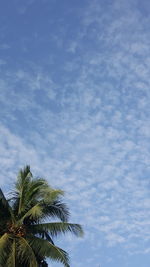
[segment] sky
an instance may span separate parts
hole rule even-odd
[[[150,261],[150,29],[150,2],[146,0],[39,0],[2,0],[0,11],[0,170],[0,185],[6,194],[12,187],[19,169],[29,164],[34,175],[46,178],[52,187],[66,190],[65,201],[69,206],[71,215],[70,222],[82,224],[85,232],[84,238],[80,239],[69,235],[59,238],[54,242],[70,253],[70,267],[150,267]],[[49,261],[49,267],[61,267],[62,265]]]

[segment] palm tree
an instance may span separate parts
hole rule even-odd
[[[83,232],[82,227],[78,224],[74,224],[68,223],[69,213],[67,206],[61,201],[61,197],[65,194],[62,190],[55,190],[50,187],[45,179],[33,177],[28,165],[24,169],[20,170],[15,184],[15,188],[11,195],[10,199],[6,199],[1,189],[0,190],[0,267],[44,267],[48,266],[46,259],[49,258],[61,262],[64,266],[69,267],[69,258],[67,252],[58,247],[54,243],[53,238],[62,233],[70,232],[78,236],[82,236]],[[55,218],[60,219],[56,223],[51,221]]]

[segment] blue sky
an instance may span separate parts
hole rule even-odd
[[[0,16],[0,146],[0,165],[1,169],[0,178],[0,185],[5,192],[9,191],[14,182],[18,169],[29,163],[34,174],[44,176],[53,187],[58,187],[66,191],[65,201],[69,204],[71,215],[70,221],[82,224],[85,230],[85,237],[80,239],[70,236],[56,240],[56,243],[68,251],[71,258],[71,267],[150,267],[150,135],[150,3],[146,0],[141,1],[137,0],[75,0],[7,0],[1,1]],[[49,266],[62,266],[51,262]]]

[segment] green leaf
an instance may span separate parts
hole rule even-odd
[[[44,206],[44,214],[48,217],[55,217],[60,219],[61,221],[66,222],[67,222],[70,214],[69,215],[69,211],[65,203],[63,203],[60,201],[55,201],[51,204],[49,204],[45,203]]]
[[[0,265],[1,267],[5,266],[8,256],[11,251],[12,241],[9,234],[5,233],[2,237],[1,235],[0,242]]]
[[[24,219],[28,218],[28,217],[34,220],[39,220],[37,219],[41,218],[42,215],[44,215],[43,212],[43,208],[40,203],[38,203],[25,213],[25,215],[22,215],[24,216],[20,219],[20,223],[22,222],[23,224]]]
[[[22,237],[19,237],[18,240],[18,247],[17,258],[18,258],[20,262],[28,264],[29,267],[38,267],[38,266],[34,252],[32,248],[28,242],[27,241],[27,240]]]
[[[41,231],[45,231],[49,233],[52,237],[61,234],[67,234],[65,233],[70,232],[74,234],[78,237],[82,237],[83,235],[83,231],[82,227],[78,224],[74,224],[62,222],[54,222],[52,223],[46,223],[34,225],[33,225],[28,228],[32,230],[37,234],[41,232]]]
[[[49,188],[51,187],[47,187],[42,193],[43,197],[43,201],[47,203],[47,204],[51,204],[52,203],[56,200],[58,200],[60,196],[64,196],[64,191],[59,189],[54,190],[54,189]]]
[[[42,257],[47,257],[55,261],[58,261],[64,264],[65,267],[70,267],[69,262],[69,258],[67,252],[66,252],[60,248],[52,244],[46,240],[40,239],[42,238],[35,237],[31,236],[33,237],[28,238],[30,245],[33,249],[35,253]]]
[[[9,267],[16,267],[16,241],[14,238],[12,245],[11,246],[11,250],[9,254],[8,256],[7,254],[7,259],[6,266]]]
[[[26,194],[28,192],[28,188],[31,181],[32,175],[31,171],[30,170],[30,166],[26,166],[23,170],[21,169],[18,175],[16,185],[17,192],[19,197],[18,210],[18,214],[20,214],[24,208],[25,204]]]

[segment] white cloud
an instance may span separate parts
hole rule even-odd
[[[4,182],[12,178],[17,169],[26,163],[30,163],[35,173],[44,176],[55,186],[64,188],[67,192],[67,199],[70,204],[73,221],[84,223],[86,231],[85,242],[89,239],[93,248],[98,235],[99,242],[95,251],[99,251],[100,246],[121,246],[132,252],[138,252],[142,241],[143,245],[143,252],[149,253],[149,246],[147,246],[147,238],[150,234],[149,207],[149,166],[150,162],[149,123],[149,109],[150,95],[149,91],[150,79],[150,61],[148,53],[149,41],[149,32],[143,30],[149,19],[142,18],[136,8],[133,13],[129,8],[130,4],[125,1],[116,1],[108,6],[99,5],[99,1],[92,1],[85,11],[81,25],[81,32],[73,42],[68,41],[67,47],[76,57],[70,62],[63,65],[61,69],[64,73],[63,82],[56,81],[40,67],[33,65],[27,70],[7,70],[6,74],[1,78],[0,84],[1,104],[5,107],[1,111],[2,116],[1,133],[1,163],[2,169],[0,182],[4,187]],[[78,46],[84,55],[77,54]],[[92,43],[87,49],[86,45],[88,41]],[[78,75],[70,75],[77,71]],[[71,246],[76,246],[76,240]]]

